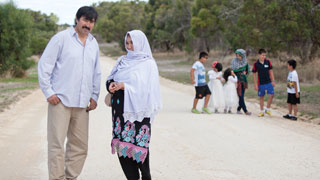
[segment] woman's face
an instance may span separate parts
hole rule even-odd
[[[242,60],[242,56],[241,56],[238,54],[236,54],[236,57],[240,60]]]
[[[134,51],[133,44],[132,40],[129,34],[128,33],[126,40],[126,48],[131,51]]]

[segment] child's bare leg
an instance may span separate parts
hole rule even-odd
[[[207,94],[205,97],[204,109],[205,108],[207,108],[208,104],[211,94]]]
[[[271,106],[272,101],[274,96],[273,94],[270,94],[269,97],[267,104],[267,108],[270,108]]]
[[[198,101],[197,97],[196,99],[195,97],[193,104],[193,109],[196,109]]]
[[[292,114],[292,104],[289,104],[288,102],[288,106],[289,114]]]
[[[264,110],[264,96],[261,96],[260,99],[260,109],[261,111]]]
[[[297,116],[298,108],[297,104],[293,105],[292,104],[294,112],[294,116]]]

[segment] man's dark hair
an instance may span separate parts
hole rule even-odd
[[[96,22],[98,18],[98,14],[96,10],[92,7],[86,6],[82,6],[84,7],[79,8],[76,14],[76,19],[78,20],[83,16],[86,18],[84,19],[94,22]],[[75,19],[75,24],[77,24],[76,21]]]
[[[259,49],[258,53],[260,54],[265,53],[266,53],[266,50],[264,49]]]
[[[292,59],[287,62],[290,66],[292,66],[294,70],[296,67],[296,61]]]
[[[199,57],[200,60],[202,57],[208,56],[208,53],[204,52],[200,52]]]
[[[217,63],[215,67],[218,71],[218,72],[222,71],[223,67],[221,63]]]

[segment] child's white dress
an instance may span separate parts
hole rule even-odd
[[[217,79],[219,76],[222,80],[222,72],[216,72],[212,70],[208,71],[209,80],[209,87],[211,92],[211,96],[209,102],[208,107],[211,108],[217,109],[221,107],[223,108],[225,107],[225,103],[224,96],[223,87],[222,83],[220,79]]]
[[[237,80],[238,82],[237,76],[234,77],[230,75],[228,78],[228,81],[224,84],[223,88],[225,100],[225,106],[231,109],[233,107],[238,106],[239,98],[237,93],[236,86]]]

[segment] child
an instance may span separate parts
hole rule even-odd
[[[298,75],[295,69],[296,67],[296,61],[294,60],[289,60],[288,63],[288,68],[289,72],[287,80],[288,80],[287,87],[288,96],[287,100],[289,113],[286,115],[282,117],[293,120],[297,120],[297,115],[298,109],[297,104],[300,104],[300,93],[299,80]],[[294,111],[294,115],[292,115],[292,108]]]
[[[227,113],[232,113],[231,108],[238,105],[239,98],[237,93],[236,84],[238,80],[237,76],[235,74],[230,67],[229,69],[226,69],[223,75],[223,77],[225,80],[226,81],[223,87],[223,91],[225,96],[225,107],[224,112]]]
[[[216,114],[217,112],[218,114],[218,109],[219,107],[223,107],[225,106],[225,102],[224,98],[222,82],[221,81],[223,80],[222,75],[222,64],[216,61],[212,64],[212,66],[213,70],[208,71],[208,75],[210,80],[209,83],[209,87],[212,93],[212,95],[209,101],[209,107],[215,108],[214,109]]]
[[[275,83],[274,76],[272,68],[273,68],[270,60],[266,59],[266,52],[264,49],[260,49],[259,52],[259,59],[254,63],[252,71],[253,73],[253,77],[255,88],[258,92],[258,96],[260,97],[260,110],[259,117],[263,117],[265,112],[266,113],[270,116],[272,115],[270,109],[272,101],[274,94],[274,89]],[[267,103],[267,107],[264,111],[264,100],[265,92],[266,90],[268,95],[269,93],[269,98]],[[258,73],[258,77],[257,79],[257,75]]]
[[[193,107],[191,111],[193,113],[200,114],[200,112],[196,109],[198,101],[198,100],[203,98],[204,97],[205,97],[205,101],[204,106],[202,109],[205,113],[210,114],[212,114],[211,113],[207,107],[208,106],[208,102],[210,98],[211,92],[206,82],[206,72],[203,63],[205,63],[208,58],[208,54],[205,52],[201,52],[199,56],[199,61],[196,61],[193,65],[190,73],[192,84],[195,86],[196,94],[193,104]]]

